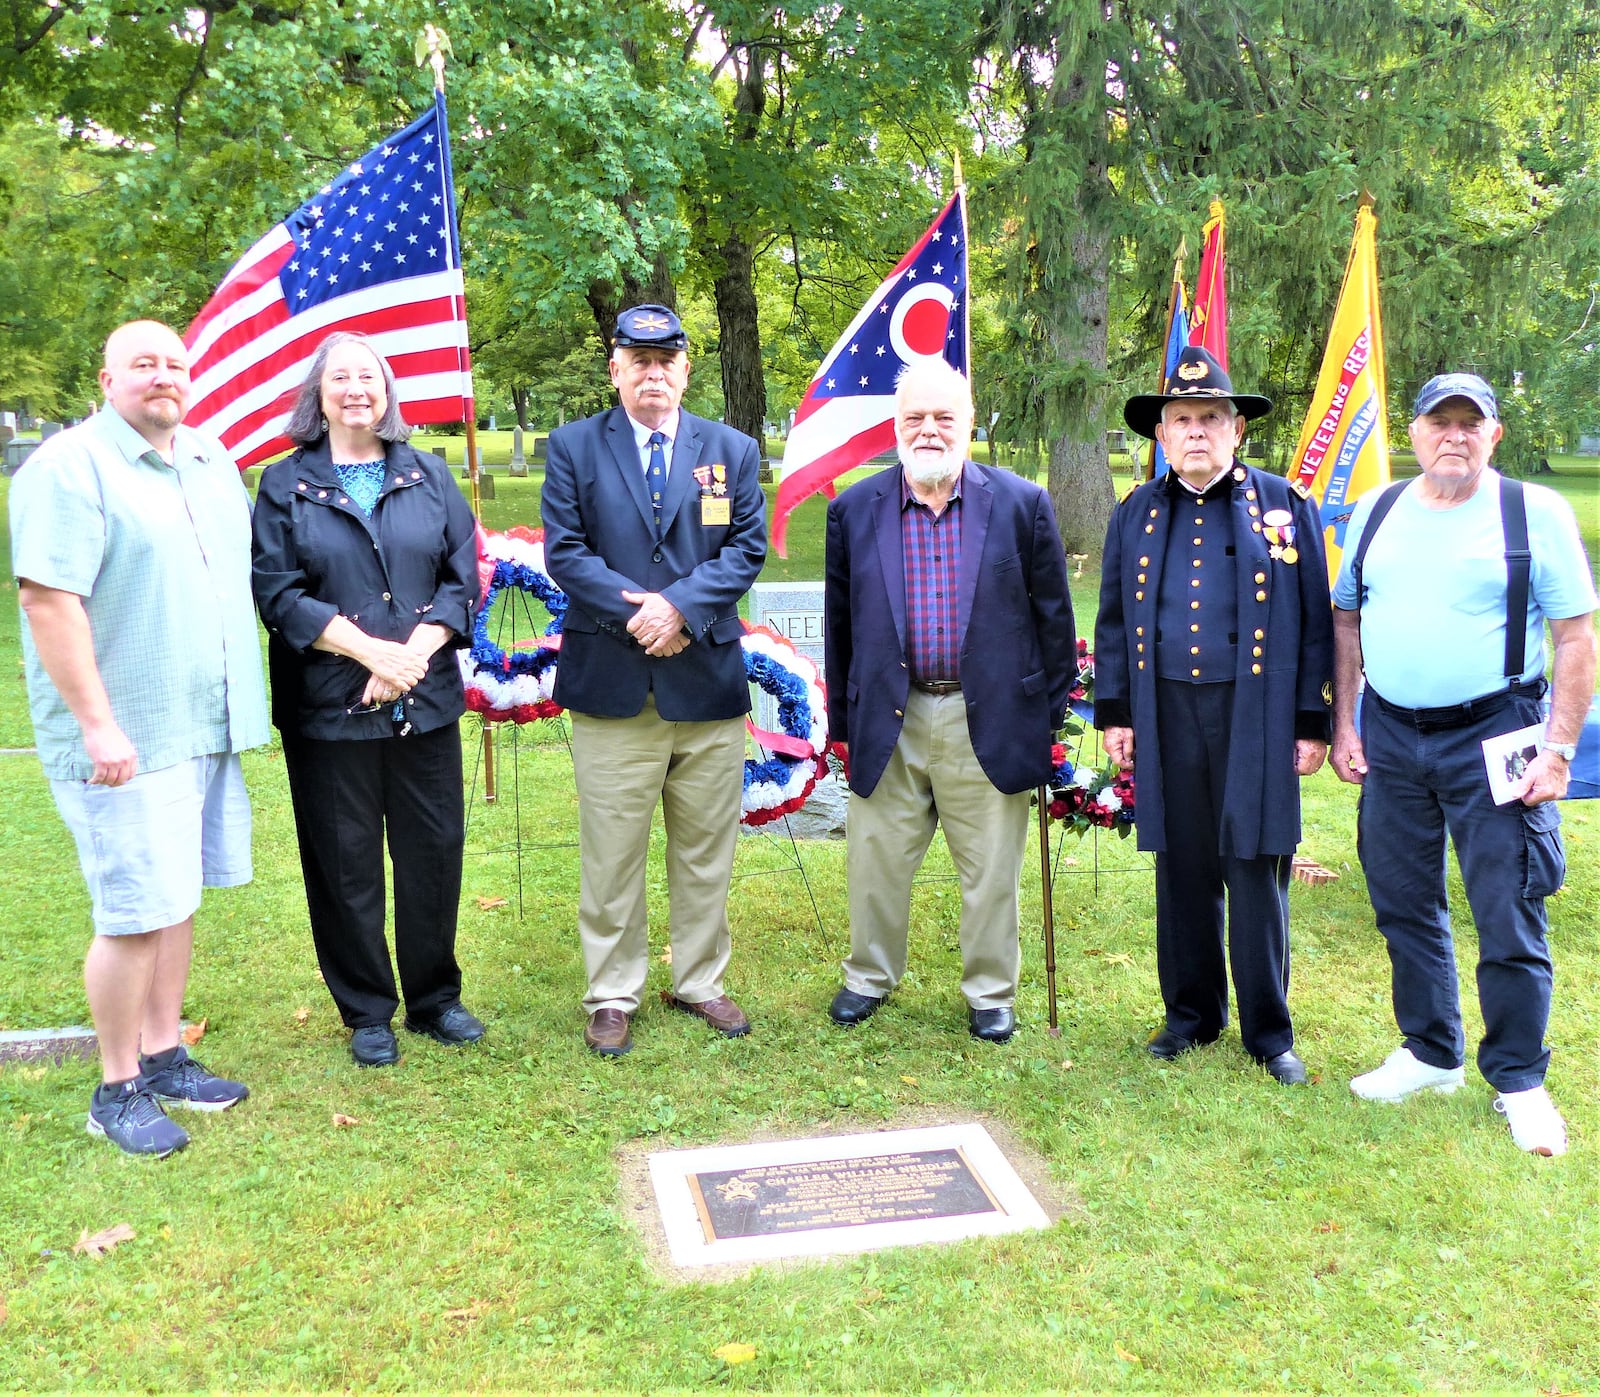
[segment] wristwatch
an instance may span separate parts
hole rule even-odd
[[[1576,745],[1552,742],[1543,742],[1543,750],[1553,753],[1561,757],[1570,764],[1575,760],[1577,749]]]

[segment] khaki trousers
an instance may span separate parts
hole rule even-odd
[[[673,993],[694,1004],[719,997],[731,950],[727,900],[738,834],[745,741],[743,719],[675,723],[660,719],[651,696],[640,714],[626,719],[571,713],[581,857],[579,927],[588,978],[585,1013],[607,1008],[636,1012],[649,969],[646,880],[651,821],[660,802],[665,824]]]
[[[913,688],[909,695],[901,735],[884,773],[870,797],[850,795],[847,822],[847,861],[852,952],[843,964],[845,986],[858,994],[886,996],[905,975],[911,888],[937,826],[942,826],[963,891],[960,936],[963,965],[962,991],[970,1008],[980,1010],[1013,1005],[1020,968],[1018,887],[1026,840],[1031,793],[1003,794],[990,783],[973,753],[962,694],[931,696]]]

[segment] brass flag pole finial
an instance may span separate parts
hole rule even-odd
[[[433,69],[436,89],[442,91],[444,87],[444,70],[447,57],[453,57],[453,52],[446,32],[429,22],[424,24],[423,30],[416,42],[414,52],[417,65],[430,64]]]

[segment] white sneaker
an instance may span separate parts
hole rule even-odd
[[[1494,1101],[1494,1109],[1506,1117],[1515,1144],[1524,1151],[1547,1157],[1563,1155],[1567,1148],[1567,1135],[1563,1119],[1551,1101],[1543,1085],[1528,1090],[1499,1094]]]
[[[1396,1104],[1424,1090],[1445,1094],[1453,1093],[1464,1084],[1464,1068],[1460,1066],[1449,1069],[1432,1067],[1419,1060],[1403,1045],[1389,1055],[1379,1068],[1351,1079],[1350,1085],[1352,1092],[1362,1099]]]

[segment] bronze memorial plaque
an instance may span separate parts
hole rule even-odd
[[[817,1230],[984,1214],[1004,1215],[1006,1211],[968,1161],[963,1148],[938,1148],[806,1162],[779,1163],[715,1172],[691,1173],[687,1179],[706,1243]]]

